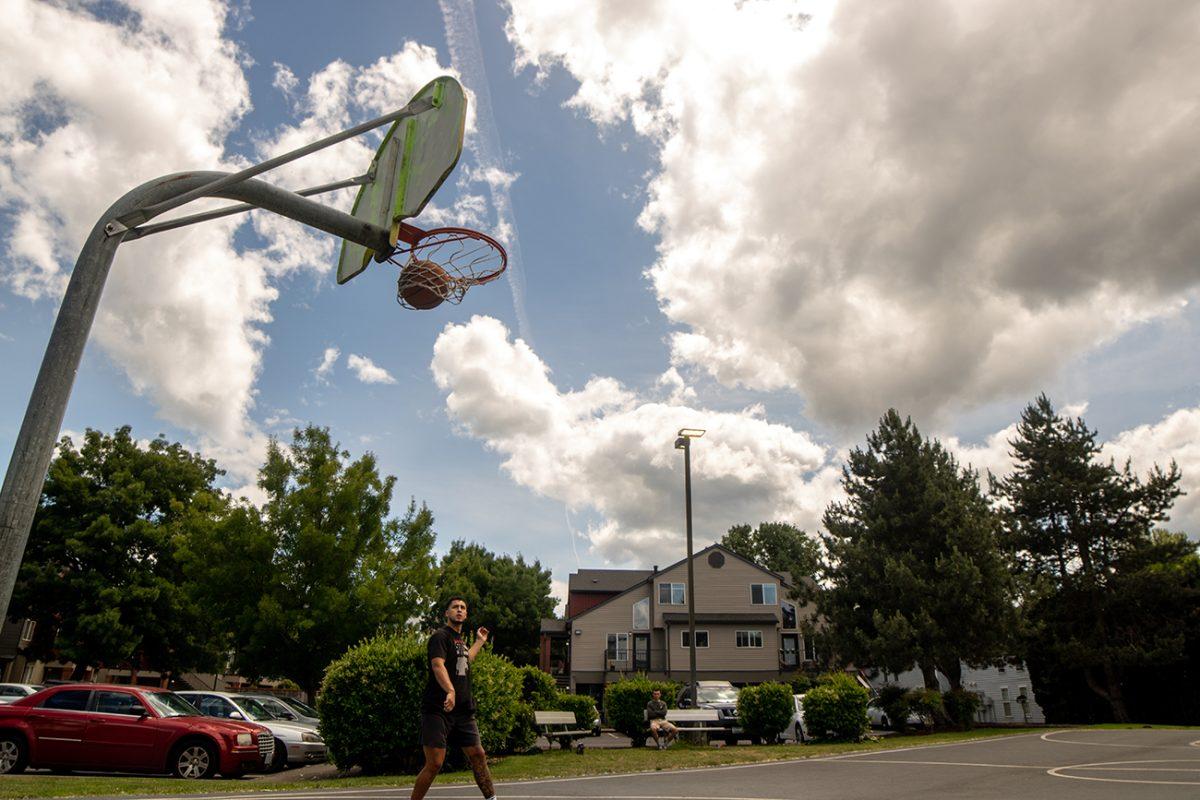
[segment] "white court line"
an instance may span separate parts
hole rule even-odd
[[[553,783],[619,779],[624,778],[727,771],[814,762],[833,762],[860,757],[964,746],[1004,740],[1013,740],[1039,735],[1033,732],[984,737],[965,741],[927,745],[919,744],[833,756],[799,757],[732,765],[624,772],[599,775],[534,779],[521,781],[497,782],[497,787],[513,787]],[[391,792],[412,787],[405,786],[334,789],[305,791],[295,794],[287,791],[271,792],[264,796],[280,800],[317,800],[333,796],[349,799],[374,796],[383,792]],[[471,783],[434,785],[430,790],[430,798],[436,793],[439,800],[450,800],[450,796],[439,794],[444,791],[457,791]],[[212,796],[211,800],[263,800],[265,789],[252,794],[235,794]],[[209,796],[199,797],[193,796],[162,797],[155,800],[208,800]]]
[[[1112,783],[1151,785],[1167,785],[1200,786],[1200,781],[1177,781],[1134,779],[1114,778],[1064,774],[1064,770],[1085,771],[1097,771],[1109,769],[1123,764],[1142,764],[1185,763],[1200,763],[1194,760],[1146,760],[1135,761],[1099,762],[1058,767],[1047,770],[1048,775],[1055,777],[1077,780]],[[1191,771],[1189,770],[1163,770],[1151,768],[1133,768],[1126,768],[1130,771]]]
[[[856,758],[853,763],[858,763],[888,765],[953,766],[1035,770],[1043,771],[1048,768],[1043,765],[1025,765],[972,762],[917,761],[909,760],[897,760]]]
[[[1093,746],[1128,748],[1157,749],[1180,749],[1195,746],[1200,747],[1198,743],[1194,742],[1187,745],[1166,745],[1111,743],[1064,740],[1050,737],[1069,732],[1069,730],[1059,730],[1045,733],[1039,737],[1044,741],[1062,744],[1070,744],[1084,746]],[[1127,732],[1122,729],[1111,729],[1112,732]],[[1140,729],[1128,729],[1132,730],[1142,730]]]

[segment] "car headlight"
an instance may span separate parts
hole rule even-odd
[[[318,734],[311,732],[304,732],[301,737],[301,741],[308,743],[323,743],[323,739]]]
[[[251,733],[238,733],[236,736],[237,745],[242,746],[250,746],[254,744],[254,739]]]

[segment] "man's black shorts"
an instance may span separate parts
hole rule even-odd
[[[450,746],[465,747],[480,745],[481,741],[477,723],[473,713],[463,715],[449,714],[441,712],[422,712],[420,736],[422,747],[446,748]]]

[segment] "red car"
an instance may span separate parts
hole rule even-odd
[[[68,684],[43,690],[0,707],[0,774],[20,773],[27,767],[133,772],[171,773],[182,778],[209,778],[218,773],[228,778],[261,768],[272,760],[274,738],[267,728],[250,722],[203,717],[193,706],[170,691],[144,687],[96,684]]]

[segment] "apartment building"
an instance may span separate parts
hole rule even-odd
[[[639,672],[656,679],[686,680],[689,672],[687,559],[659,570],[581,570],[569,577],[566,619],[542,620],[541,668],[554,675],[561,685],[579,693],[601,694],[605,684]],[[697,677],[746,684],[786,677],[815,657],[810,643],[801,628],[813,610],[792,600],[792,577],[771,571],[716,543],[694,554]]]

